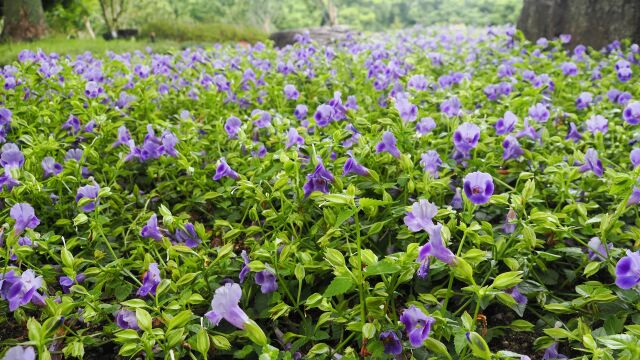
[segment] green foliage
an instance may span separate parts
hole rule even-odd
[[[145,25],[142,32],[143,37],[149,37],[153,32],[158,39],[175,41],[180,42],[207,42],[244,41],[253,42],[265,40],[268,36],[260,30],[254,28],[234,26],[235,25],[208,23],[190,23],[158,20]]]

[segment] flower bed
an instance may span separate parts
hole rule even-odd
[[[23,50],[17,62],[2,69],[0,116],[2,207],[0,291],[5,359],[98,358],[251,358],[270,359],[387,357],[513,359],[575,357],[637,359],[640,337],[638,223],[640,140],[640,89],[637,84],[639,46],[616,43],[601,51],[563,48],[569,36],[527,44],[513,28],[471,29],[448,27],[410,30],[364,38],[350,37],[332,46],[319,47],[300,35],[297,45],[279,50],[261,44],[189,49],[174,54],[134,53],[85,54],[72,58]]]

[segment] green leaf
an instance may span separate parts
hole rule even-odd
[[[180,312],[168,321],[167,330],[178,329],[176,328],[181,328],[188,323],[191,319],[193,315],[193,314],[191,310],[185,310]]]
[[[210,341],[209,336],[207,332],[204,328],[201,328],[199,332],[197,333],[196,337],[195,346],[196,350],[202,354],[204,358],[207,358],[207,352],[209,351],[210,345]]]
[[[136,311],[136,319],[138,324],[141,329],[147,332],[151,332],[152,328],[152,318],[150,314],[145,310],[141,308],[137,308]]]
[[[492,286],[493,287],[500,290],[504,289],[511,288],[518,284],[522,281],[522,271],[512,271],[500,274],[494,279]]]
[[[226,337],[219,335],[210,336],[214,346],[219,349],[226,350],[230,349],[231,345],[229,341]]]
[[[322,296],[327,297],[327,298],[345,293],[350,290],[353,285],[352,279],[349,277],[336,277],[329,285]]]
[[[400,266],[387,259],[378,262],[372,265],[366,267],[364,273],[368,276],[384,274],[391,274],[396,273],[402,269]]]
[[[449,359],[451,359],[451,357],[448,352],[447,347],[441,342],[431,337],[430,337],[425,340],[424,345],[424,346],[432,352],[438,354],[443,355]]]

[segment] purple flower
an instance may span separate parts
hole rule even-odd
[[[163,237],[158,226],[157,215],[153,214],[149,219],[145,226],[141,230],[140,235],[144,238],[151,238],[158,241],[161,241]]]
[[[205,317],[216,327],[222,319],[224,319],[239,329],[244,329],[245,323],[251,321],[244,311],[238,306],[242,293],[242,291],[239,285],[234,283],[227,283],[216,290],[211,303],[212,310],[206,313]]]
[[[579,169],[582,173],[590,170],[593,171],[596,176],[601,177],[604,172],[601,160],[598,158],[598,154],[596,150],[592,148],[588,148],[586,152],[584,158],[585,162]]]
[[[502,118],[498,119],[495,125],[496,135],[503,135],[509,133],[513,131],[516,123],[517,123],[518,119],[514,113],[510,111],[507,111]]]
[[[102,94],[104,90],[98,83],[93,81],[86,82],[84,94],[89,98],[95,98]]]
[[[427,231],[434,226],[433,218],[437,215],[438,210],[437,206],[424,199],[422,199],[417,202],[413,203],[411,211],[406,214],[403,221],[410,231],[415,232],[422,230]]]
[[[508,294],[511,295],[516,302],[517,303],[521,305],[526,305],[528,301],[527,297],[520,293],[520,292],[517,285],[512,288],[504,291]]]
[[[222,157],[219,161],[219,163],[216,169],[216,172],[213,178],[214,181],[220,180],[222,178],[226,176],[235,180],[239,179],[239,174],[230,168],[230,167],[227,163],[224,157]]]
[[[128,129],[123,125],[118,128],[118,135],[117,139],[112,145],[114,148],[120,145],[127,145],[131,139],[131,136]]]
[[[369,170],[364,166],[358,163],[354,157],[353,156],[349,156],[349,157],[346,161],[343,168],[343,176],[346,176],[352,173],[358,175],[366,177],[370,175]]]
[[[412,104],[409,101],[406,94],[402,94],[404,95],[396,97],[395,107],[399,113],[401,118],[404,122],[411,122],[415,121],[417,117],[417,113],[418,109],[416,105]]]
[[[407,87],[412,88],[419,91],[423,91],[427,89],[428,85],[426,77],[423,75],[414,75],[408,80],[407,85]]]
[[[450,204],[453,209],[462,209],[463,205],[463,200],[462,198],[461,189],[456,187],[455,192]]]
[[[161,281],[160,272],[157,263],[150,263],[148,270],[143,277],[143,282],[141,286],[137,292],[137,296],[144,297],[149,294],[154,295],[156,294],[157,287]]]
[[[533,126],[529,125],[529,119],[525,117],[524,121],[523,130],[517,133],[516,137],[518,138],[522,137],[527,136],[534,140],[539,139],[539,134],[538,134]]]
[[[435,322],[434,318],[426,315],[423,311],[413,305],[406,309],[405,309],[400,317],[400,321],[404,324],[408,337],[412,346],[416,347],[420,347],[428,337],[432,326]]]
[[[578,131],[576,124],[572,121],[569,125],[569,129],[567,134],[565,138],[567,140],[571,140],[575,142],[577,142],[582,138],[582,134]]]
[[[265,269],[255,274],[255,281],[257,285],[260,285],[262,294],[265,294],[274,292],[278,289],[278,285],[276,280],[276,276],[270,269]]]
[[[177,157],[178,155],[177,150],[176,152],[175,147],[179,140],[178,139],[175,134],[169,131],[165,131],[162,135],[160,140],[162,144],[158,149],[159,152],[165,155],[173,157]]]
[[[578,97],[575,102],[577,110],[581,110],[586,108],[590,106],[592,101],[593,101],[593,95],[589,92],[582,92]]]
[[[434,149],[422,154],[421,155],[421,159],[420,163],[423,167],[425,172],[429,173],[432,177],[437,179],[439,176],[438,169],[443,163],[438,153]]]
[[[82,158],[83,154],[83,150],[81,149],[69,149],[65,155],[65,162],[67,162],[73,160],[80,162]]]
[[[503,156],[503,160],[512,159],[516,159],[520,156],[524,154],[524,152],[521,148],[520,144],[517,139],[517,138],[509,134],[503,141],[502,145],[504,149]]]
[[[30,346],[23,347],[19,345],[9,348],[5,354],[2,360],[35,360],[36,357],[35,350]]]
[[[45,299],[36,291],[41,288],[43,284],[43,278],[40,276],[36,276],[36,273],[30,269],[25,271],[24,271],[20,277],[15,276],[13,272],[11,271],[3,275],[0,281],[0,288],[2,288],[2,297],[6,299],[9,303],[9,310],[14,311],[20,307],[31,302],[35,304],[43,304]]]
[[[80,119],[73,115],[70,115],[65,123],[62,124],[61,128],[64,130],[68,130],[68,132],[72,134],[77,134],[81,129]]]
[[[234,116],[230,116],[226,121],[224,125],[224,128],[227,134],[230,139],[236,138],[242,124],[241,120]]]
[[[393,133],[389,131],[385,131],[382,136],[382,140],[376,145],[376,152],[380,153],[382,152],[386,152],[399,159],[401,155],[399,150],[396,145],[396,139]]]
[[[347,100],[344,105],[345,108],[354,111],[358,109],[358,106],[356,96],[352,95],[347,97]]]
[[[10,124],[12,120],[12,113],[9,109],[5,108],[0,108],[0,126],[5,126],[10,125]]]
[[[558,353],[558,343],[554,343],[546,349],[543,356],[543,360],[548,360],[567,359],[567,356],[566,356],[562,354]]]
[[[76,202],[79,202],[81,199],[86,198],[92,200],[87,203],[81,207],[83,211],[91,212],[95,209],[97,197],[98,198],[100,188],[97,184],[95,185],[88,185],[78,188],[76,197],[75,198]]]
[[[9,149],[5,149],[6,145],[3,147],[3,151],[0,157],[0,165],[4,166],[5,172],[22,167],[25,160],[24,156],[22,152],[16,148],[10,147]]]
[[[40,223],[39,219],[36,216],[33,208],[30,204],[26,203],[16,203],[10,210],[10,217],[15,220],[14,230],[16,235],[22,233],[26,228],[33,229],[39,225]]]
[[[466,195],[473,204],[480,205],[487,203],[493,193],[494,189],[493,179],[489,174],[482,172],[474,172],[466,175],[464,179],[464,183],[463,187]]]
[[[635,205],[639,203],[640,203],[640,188],[634,186],[632,190],[632,192],[627,202],[627,206]]]
[[[597,260],[605,260],[608,253],[604,245],[601,241],[599,237],[592,237],[588,243],[588,259],[592,261]],[[612,248],[613,244],[609,244],[609,248]]]
[[[307,175],[307,180],[303,187],[304,193],[304,197],[307,198],[312,192],[317,191],[324,193],[329,193],[328,183],[333,183],[334,179],[333,175],[325,168],[321,159],[318,159],[318,163],[313,173]]]
[[[561,64],[561,69],[564,75],[567,76],[576,76],[578,72],[578,68],[577,68],[576,64],[575,64],[571,62],[566,62]]]
[[[66,276],[62,276],[59,278],[59,282],[62,287],[63,293],[68,294],[71,286],[82,283],[86,277],[84,274],[80,273],[75,276],[75,280],[71,278]]]
[[[632,102],[630,102],[626,107],[623,112],[623,119],[628,123],[631,125],[636,125],[640,123],[640,102],[636,101]]]
[[[329,105],[323,104],[318,106],[314,115],[314,120],[315,118],[316,124],[320,127],[324,127],[328,125],[332,120],[334,116],[335,111],[333,107]]]
[[[284,88],[284,93],[287,99],[290,100],[297,100],[300,94],[299,93],[295,86],[290,84],[286,84]]]
[[[243,267],[240,272],[239,277],[240,283],[242,284],[250,272],[250,268],[249,266],[250,260],[246,251],[247,250],[243,250],[241,253],[241,257],[243,258],[243,263],[244,263]]]
[[[454,96],[444,101],[440,104],[440,111],[446,115],[447,117],[451,117],[460,115],[461,111],[461,104],[459,100],[456,96]]]
[[[307,117],[308,109],[306,105],[302,104],[298,104],[295,109],[294,112],[294,116],[299,120],[303,120]]]
[[[492,84],[488,84],[483,90],[484,93],[488,99],[492,101],[496,101],[498,98],[500,94],[498,85]]]
[[[547,121],[550,115],[549,111],[545,105],[540,103],[537,103],[529,108],[528,113],[531,118],[539,122],[543,122],[543,123]]]
[[[453,140],[455,148],[460,152],[464,154],[468,154],[472,149],[476,147],[480,138],[480,128],[476,125],[472,123],[465,122],[459,126],[454,132],[453,136]]]
[[[640,148],[634,148],[630,153],[630,160],[634,168],[638,167],[639,164],[640,166]]]
[[[126,329],[141,330],[137,322],[136,316],[135,312],[125,309],[121,309],[116,313],[116,317],[115,319],[116,325],[122,329]]]
[[[198,246],[202,241],[198,235],[193,224],[188,222],[184,225],[184,229],[177,229],[175,235],[176,239],[181,242],[185,245],[190,248],[194,248]]]
[[[379,340],[383,343],[384,349],[385,354],[393,355],[397,355],[401,354],[403,349],[401,340],[399,336],[395,331],[390,330],[386,331],[380,333]]]
[[[285,147],[287,149],[288,149],[295,145],[300,145],[304,144],[304,139],[303,137],[299,135],[298,131],[294,128],[293,127],[288,130],[287,135],[287,141]]]
[[[615,272],[616,278],[615,282],[617,286],[623,289],[630,289],[640,283],[640,251],[632,252],[627,249],[627,255],[620,259],[616,265]]]
[[[559,38],[561,42],[561,43],[566,44],[570,42],[572,37],[571,34],[561,34],[560,33]]]
[[[436,124],[433,118],[429,117],[425,117],[420,120],[416,125],[416,130],[419,135],[425,135],[433,130],[436,126]]]
[[[269,112],[258,109],[256,109],[252,111],[251,116],[253,119],[257,119],[253,122],[258,129],[268,127],[271,123],[271,115]]]
[[[604,117],[601,115],[595,115],[591,117],[585,122],[587,128],[591,133],[595,135],[598,131],[604,134],[608,131],[608,120]]]

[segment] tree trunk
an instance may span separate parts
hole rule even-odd
[[[525,0],[517,26],[529,40],[534,41],[541,37],[552,38],[562,34],[572,34],[571,47],[582,44],[599,49],[614,41],[629,38],[636,42],[640,41],[640,1],[636,0]]]
[[[16,41],[35,40],[45,35],[47,28],[42,5],[41,0],[4,0],[4,26],[2,34],[2,39],[8,39]]]

